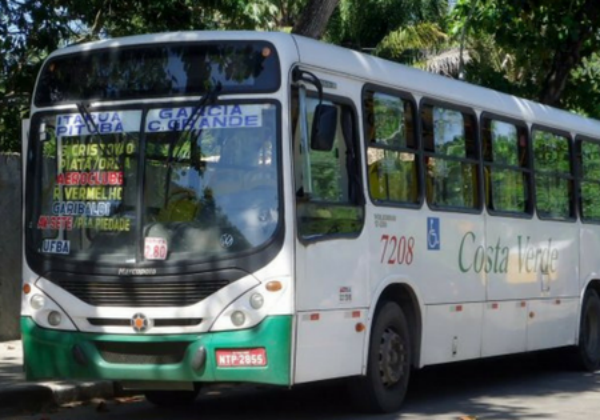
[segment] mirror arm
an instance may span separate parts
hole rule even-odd
[[[317,91],[318,91],[319,105],[321,105],[323,101],[323,89],[322,84],[318,77],[312,73],[304,70],[300,70],[297,66],[292,72],[292,78],[294,83],[302,81],[310,84],[316,87]]]

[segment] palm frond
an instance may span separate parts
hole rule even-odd
[[[445,50],[438,54],[428,55],[417,66],[429,72],[456,78],[459,74],[461,70],[460,59],[460,48],[456,47]],[[469,51],[465,49],[463,52],[463,64],[467,64],[471,59]]]
[[[448,36],[434,23],[429,22],[419,23],[420,24],[406,26],[390,33],[380,42],[376,49],[376,54],[387,56],[391,58],[400,58],[407,50],[437,50],[448,40]]]

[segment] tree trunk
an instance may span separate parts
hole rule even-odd
[[[298,34],[316,39],[320,39],[324,33],[328,22],[334,10],[337,6],[340,0],[309,0],[303,12],[295,26],[293,28],[292,33]]]
[[[582,60],[582,49],[583,39],[580,39],[576,42],[570,43],[564,50],[556,51],[552,65],[544,81],[539,100],[541,103],[556,107],[559,107],[561,97],[572,70],[581,64]],[[591,50],[590,53],[585,55],[591,55]]]

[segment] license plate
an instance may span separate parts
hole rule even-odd
[[[267,362],[266,351],[264,348],[258,348],[256,349],[230,350],[217,350],[216,352],[217,366],[222,367],[243,367],[266,366]]]

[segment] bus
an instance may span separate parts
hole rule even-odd
[[[593,371],[600,363],[600,121],[302,37],[285,33],[208,31],[134,36],[66,47],[51,54],[41,68],[33,94],[30,117],[24,124],[24,261],[21,323],[27,379],[110,380],[142,393],[158,406],[193,402],[203,384],[248,383],[287,387],[324,380],[345,379],[357,405],[375,413],[399,410],[413,370],[431,365],[563,347],[575,365]]]

